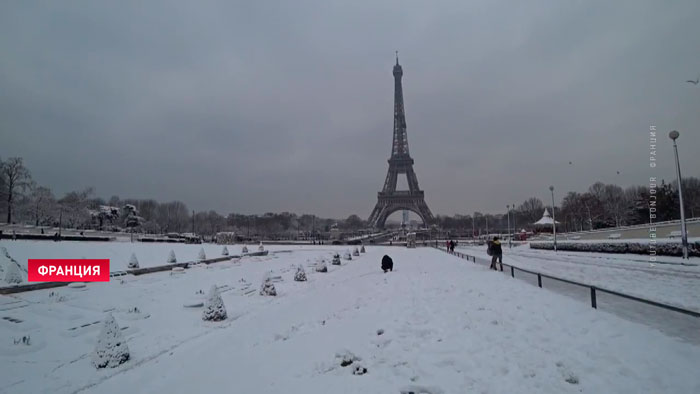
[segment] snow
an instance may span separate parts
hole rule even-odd
[[[7,240],[1,240],[0,246],[5,248],[10,255],[26,269],[27,260],[31,258],[105,258],[110,259],[110,271],[123,271],[127,269],[131,254],[135,254],[138,258],[141,268],[163,265],[176,255],[179,262],[198,261],[200,248],[205,251],[205,255],[216,256],[220,255],[221,245],[211,244],[155,243],[127,242],[87,242],[71,241],[55,242],[51,241]]]
[[[685,308],[700,311],[700,258],[686,260],[676,257],[658,256],[656,262],[650,263],[648,256],[640,255],[593,253],[562,251],[556,252],[545,250],[531,249],[526,245],[510,248],[503,242],[503,262],[517,267],[615,291]],[[490,260],[485,246],[458,246],[459,251],[481,258]],[[683,262],[688,265],[679,265]]]
[[[626,320],[574,300],[429,248],[372,247],[366,254],[341,266],[330,266],[324,275],[311,270],[306,283],[292,280],[298,266],[313,267],[318,258],[328,258],[343,247],[270,245],[271,254],[191,268],[176,276],[166,272],[135,276],[129,275],[103,283],[91,283],[82,289],[48,289],[0,297],[1,314],[19,322],[0,320],[0,391],[19,393],[229,392],[254,393],[377,393],[420,392],[431,393],[683,393],[700,392],[700,347],[668,336],[645,325]],[[122,326],[120,331],[130,349],[130,359],[119,367],[96,370],[89,360],[105,313],[112,313]],[[184,308],[183,304],[204,300],[202,291],[213,287],[229,310],[225,321],[202,321],[202,308]],[[263,297],[252,284],[270,270],[279,296]],[[384,274],[380,269],[380,258],[387,253],[394,261],[394,272]],[[30,335],[32,344],[13,344],[12,340]],[[154,252],[160,262],[167,253]],[[342,367],[346,355],[354,362]],[[126,256],[133,252],[125,243]]]

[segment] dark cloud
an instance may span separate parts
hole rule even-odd
[[[582,190],[597,180],[625,185],[646,183],[650,175],[673,179],[672,149],[665,136],[669,129],[681,130],[681,156],[686,175],[699,176],[700,156],[692,154],[700,144],[700,88],[682,82],[700,73],[700,3],[693,1],[562,2],[548,1],[522,3],[401,1],[342,5],[331,2],[146,2],[5,2],[0,5],[0,156],[23,156],[37,181],[61,192],[95,185],[98,194],[186,201],[192,208],[244,212],[282,211],[313,212],[324,216],[369,215],[385,176],[391,141],[393,95],[393,52],[398,48],[403,68],[409,142],[419,181],[434,212],[444,214],[499,210],[532,196],[547,198],[550,183],[560,190]],[[648,130],[651,123],[660,129],[659,167],[650,172]]]

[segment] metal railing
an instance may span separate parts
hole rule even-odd
[[[515,272],[519,271],[537,276],[538,287],[542,288],[542,278],[545,278],[566,283],[577,286],[590,289],[590,301],[593,308],[597,309],[597,292],[606,293],[634,301],[695,317],[700,319],[700,312],[687,309],[626,294],[616,291],[607,289],[562,278],[525,269],[504,263],[497,263],[503,272],[503,266],[510,268],[511,277],[515,278]],[[466,254],[461,252],[450,252],[438,247],[438,249],[452,255],[477,263],[475,256]]]

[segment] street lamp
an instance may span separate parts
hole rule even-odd
[[[554,250],[556,253],[557,249],[556,226],[555,214],[554,209],[554,192],[553,194],[554,188],[555,187],[551,186],[549,188],[551,193],[552,199],[552,211],[553,231]]]
[[[682,192],[682,187],[680,167],[678,152],[677,147],[676,140],[679,136],[679,131],[674,130],[669,133],[669,138],[673,139],[673,145],[675,157],[675,160],[678,185],[679,202],[680,206],[681,226],[682,246],[683,254],[683,258],[688,260],[688,249],[687,232],[685,218],[683,201]]]
[[[513,237],[517,235],[517,231],[516,218],[515,204],[512,204],[513,216],[513,227],[512,225],[513,231]]]
[[[473,229],[472,234],[472,241],[476,240],[475,239],[476,234],[475,227],[476,212],[474,212],[474,214],[472,218],[472,225]]]
[[[509,248],[512,248],[511,238],[510,223],[510,205],[507,205],[507,214],[508,218],[507,225],[508,223],[508,228]]]

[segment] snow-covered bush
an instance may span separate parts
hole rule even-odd
[[[357,247],[355,247],[353,251],[353,255],[355,256],[359,256],[360,254],[360,253]]]
[[[268,273],[266,274],[265,274],[262,281],[261,288],[259,294],[265,296],[276,296],[277,294],[276,290],[272,281],[269,273]]]
[[[206,256],[205,252],[203,248],[201,248],[198,255],[198,260],[206,260]]]
[[[359,364],[355,364],[353,368],[353,375],[362,375],[366,373],[367,373],[367,368],[366,368]]]
[[[242,254],[245,254],[249,252],[247,247],[245,244],[242,248]]]
[[[347,250],[344,254],[343,258],[347,260],[352,260],[352,258],[351,254],[349,250]]]
[[[318,262],[317,263],[315,268],[316,272],[328,272],[328,270],[325,259]]]
[[[128,264],[128,268],[133,269],[139,268],[139,262],[135,254],[136,253],[132,253]]]
[[[333,266],[334,265],[341,265],[341,261],[340,256],[338,253],[334,253],[332,261]]]
[[[265,250],[263,245],[262,241],[261,241],[258,247],[258,251],[261,252],[263,252]]]
[[[360,249],[360,251],[361,253],[365,253],[365,251],[366,253],[365,248],[363,244]]]
[[[229,252],[226,246],[224,246],[222,252],[222,256],[228,256],[229,254]]]
[[[637,242],[615,242],[602,241],[598,242],[557,242],[557,250],[572,251],[607,253],[621,253],[644,254],[649,254],[650,250],[650,244]],[[657,242],[654,247],[657,256],[682,256],[682,246],[680,242]],[[552,242],[534,242],[529,244],[531,249],[553,250],[554,247]],[[688,252],[690,256],[700,256],[700,242],[689,242],[688,247]]]
[[[217,285],[213,285],[210,290],[205,303],[203,312],[202,319],[206,321],[221,321],[227,319],[227,313],[223,302],[216,286]]]
[[[173,250],[171,250],[169,254],[167,259],[167,263],[176,263],[177,261],[176,256]]]
[[[294,281],[307,281],[307,277],[304,269],[303,266],[299,265],[294,276]]]
[[[4,279],[8,284],[19,284],[23,282],[22,273],[18,266],[15,262],[10,262],[7,267]]]
[[[111,313],[106,316],[99,335],[96,346],[92,354],[92,363],[97,368],[116,367],[129,360],[130,356],[128,347],[122,335],[119,327]]]

